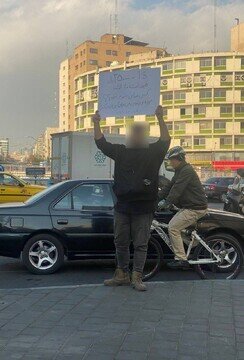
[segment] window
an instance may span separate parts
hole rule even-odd
[[[244,121],[241,121],[240,126],[241,131],[243,132],[244,130]]]
[[[236,136],[235,139],[235,145],[242,145],[244,150],[244,136]]]
[[[195,138],[194,139],[194,146],[205,146],[206,140],[205,138],[197,137]]]
[[[244,67],[244,57],[241,57],[241,67]]]
[[[172,131],[173,127],[172,123],[166,123],[166,125],[169,131]]]
[[[220,114],[232,114],[232,105],[221,105],[220,108]]]
[[[75,68],[75,70],[78,70],[78,65],[76,65]]]
[[[243,99],[244,97],[244,89],[242,89],[241,92],[241,99]]]
[[[106,55],[111,55],[112,53],[112,51],[110,50],[106,50]]]
[[[226,58],[222,57],[216,57],[214,60],[214,66],[219,67],[225,67],[226,65]]]
[[[82,184],[73,190],[59,201],[55,206],[55,209],[60,209],[75,210],[79,211],[84,210],[88,210],[108,208],[112,208],[114,205],[109,184]]]
[[[182,91],[176,91],[175,94],[175,100],[185,100],[186,98],[186,93]]]
[[[175,63],[175,67],[176,71],[178,69],[185,69],[186,67],[186,61],[176,60]]]
[[[220,140],[220,145],[232,145],[232,137],[230,136],[226,137],[228,136],[224,137],[221,137]]]
[[[180,146],[183,146],[185,148],[192,147],[192,139],[191,137],[187,137],[185,138],[181,138],[180,141]]]
[[[185,123],[184,122],[182,123],[183,122],[178,122],[177,124],[177,121],[174,125],[174,130],[177,131],[185,131]]]
[[[203,89],[205,90],[201,90],[199,91],[200,99],[211,99],[212,97],[212,90],[210,89]]]
[[[98,53],[98,49],[96,48],[90,48],[90,53],[92,53],[97,54]]]
[[[199,129],[202,130],[211,130],[212,126],[212,122],[210,121],[200,121],[199,124]]]
[[[205,115],[206,113],[206,107],[202,106],[195,106],[194,109],[194,115]]]
[[[215,89],[214,92],[214,97],[217,98],[226,98],[226,90],[222,89]]]
[[[222,121],[215,121],[214,124],[214,129],[217,130],[225,130],[226,128],[226,122]]]
[[[173,62],[172,61],[170,62],[166,62],[162,64],[162,70],[164,71],[168,71],[173,69]]]
[[[92,65],[97,65],[98,63],[98,61],[96,60],[90,59],[89,64]]]
[[[201,68],[208,67],[212,67],[212,58],[203,58],[201,59],[200,60],[200,66]]]
[[[76,54],[75,55],[75,59],[78,59],[78,55],[79,57],[78,53]]]
[[[173,92],[165,92],[164,94],[163,92],[162,98],[164,101],[168,101],[173,100]]]
[[[244,105],[236,105],[235,107],[235,111],[237,114],[244,113]]]
[[[117,56],[118,54],[118,52],[114,50],[113,49],[112,54],[113,56]]]
[[[180,115],[191,115],[192,111],[191,112],[191,107],[187,107],[185,108],[181,108],[180,111]]]
[[[18,180],[13,177],[9,175],[4,174],[0,174],[0,185],[9,186],[20,186],[21,184]]]
[[[65,70],[65,66],[63,66],[63,70]]]
[[[126,57],[129,57],[131,54],[131,52],[126,52]]]

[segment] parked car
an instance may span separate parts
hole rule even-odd
[[[15,176],[10,173],[4,172],[0,172],[0,203],[17,202],[23,202],[25,201],[33,195],[45,189],[45,186],[37,185],[32,185]]]
[[[210,199],[216,198],[224,202],[225,200],[228,189],[228,186],[233,184],[234,180],[234,177],[212,177],[208,179],[203,183],[203,186],[207,197]]]
[[[0,205],[0,255],[16,258],[20,257],[25,265],[34,274],[46,274],[55,273],[63,264],[65,256],[68,260],[80,259],[114,259],[115,252],[113,226],[113,210],[116,199],[112,190],[113,180],[72,180],[56,184],[35,195],[24,203]],[[244,217],[239,215],[216,210],[209,210],[209,214],[198,222],[198,231],[204,238],[216,236],[216,243],[220,242],[224,247],[230,238],[244,246]],[[173,254],[157,235],[153,233],[149,243],[147,266],[150,276],[159,270],[163,257],[167,259],[172,258]],[[170,211],[156,213],[157,220],[168,223],[174,214]]]

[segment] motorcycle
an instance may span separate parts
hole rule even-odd
[[[242,215],[244,215],[244,169],[238,169],[237,172],[234,182],[231,188],[228,192],[224,203],[224,210]]]

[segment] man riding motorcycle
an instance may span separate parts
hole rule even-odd
[[[170,221],[168,229],[175,255],[175,260],[169,263],[168,266],[175,269],[182,268],[188,268],[189,266],[187,259],[181,234],[182,230],[193,224],[207,213],[207,201],[203,187],[197,174],[191,165],[185,161],[185,156],[186,154],[184,148],[177,146],[170,149],[166,155],[165,159],[170,161],[170,165],[174,168],[175,174],[170,183],[163,188],[160,194],[160,198],[164,200],[159,203],[159,208],[170,208],[173,204],[180,209]]]

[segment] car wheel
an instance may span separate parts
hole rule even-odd
[[[220,195],[220,201],[224,203],[225,203],[225,202],[227,198],[227,194],[225,193],[224,193]]]
[[[29,239],[25,245],[22,254],[22,260],[24,264],[30,272],[40,275],[50,274],[55,272],[63,265],[64,259],[64,249],[60,241],[55,237],[51,235],[47,234],[38,234]]]

